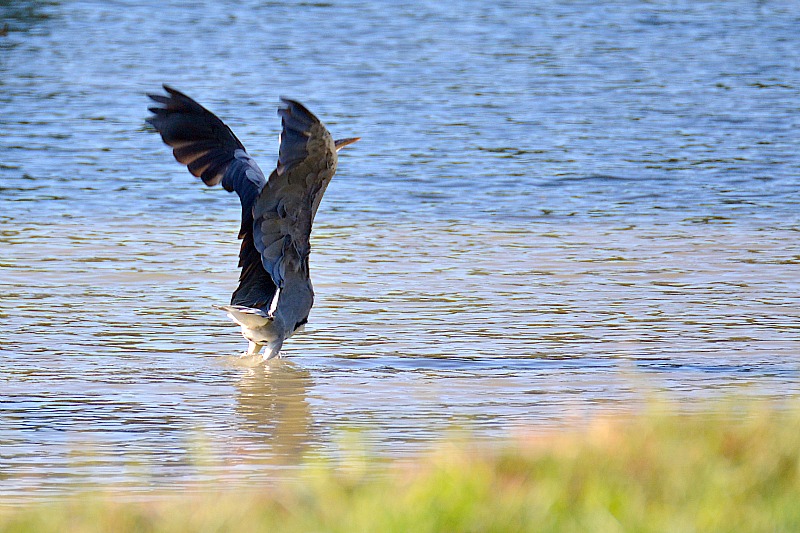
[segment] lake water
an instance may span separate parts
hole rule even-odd
[[[211,478],[237,487],[292,475],[301,457],[340,458],[346,432],[358,429],[364,445],[389,458],[415,453],[460,428],[486,440],[583,421],[599,412],[636,411],[654,391],[688,407],[729,394],[782,399],[800,393],[800,150],[800,10],[786,2],[409,2],[198,2],[191,11],[180,2],[0,2],[0,26],[9,25],[0,42],[0,496],[38,497],[67,491],[79,483],[103,483],[133,491],[186,487]],[[266,171],[277,160],[278,95],[298,98],[323,119],[336,137],[362,136],[362,141],[345,151],[315,223],[311,271],[318,297],[306,331],[284,344],[285,359],[260,367],[243,366],[234,356],[247,346],[236,327],[211,305],[227,303],[237,281],[239,199],[220,189],[206,189],[171,157],[169,150],[144,124],[148,92],[157,92],[164,81],[188,93],[226,120]]]

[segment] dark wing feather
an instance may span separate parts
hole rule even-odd
[[[283,287],[287,273],[302,273],[308,279],[308,258],[310,251],[309,241],[315,212],[320,200],[335,171],[337,158],[334,142],[330,134],[323,124],[302,105],[294,101],[282,98],[283,105],[278,112],[282,119],[282,130],[278,164],[258,198],[254,207],[254,243],[260,253],[263,266],[277,287]]]
[[[259,194],[266,184],[266,178],[256,163],[246,152],[245,148],[228,126],[212,113],[183,93],[164,85],[167,95],[152,94],[148,96],[159,105],[148,108],[154,115],[146,119],[160,134],[164,142],[173,148],[173,153],[177,161],[186,165],[192,174],[201,178],[209,187],[220,183],[227,190],[238,194],[242,207],[242,222],[239,234],[242,243],[239,265],[242,269],[239,287],[233,296],[232,303],[252,307],[261,307],[268,305],[275,291],[275,286],[261,266],[261,255],[254,245],[253,234],[253,206]]]
[[[236,150],[246,150],[242,144],[229,128],[218,117],[184,94],[164,84],[168,96],[153,94],[147,95],[159,105],[148,108],[154,115],[146,119],[160,134],[165,143],[172,147],[176,160],[188,166],[193,175],[201,178],[209,187],[218,184],[224,175],[224,164],[231,159]]]

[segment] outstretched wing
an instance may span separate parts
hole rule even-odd
[[[287,274],[298,274],[308,279],[309,242],[314,216],[320,201],[336,170],[337,156],[334,141],[322,122],[298,102],[282,98],[282,105],[278,112],[282,119],[282,128],[278,164],[255,203],[253,232],[255,245],[260,254],[263,266],[278,288],[283,288]]]
[[[253,206],[259,194],[267,182],[263,173],[228,126],[212,113],[184,94],[164,84],[167,95],[152,94],[147,95],[159,105],[148,108],[154,115],[146,119],[160,134],[164,142],[172,148],[176,160],[186,165],[192,174],[202,179],[206,185],[213,186],[219,183],[227,190],[238,194],[242,207],[242,220],[239,236],[242,241],[239,265],[242,269],[239,288],[234,294],[232,303],[256,307],[267,305],[275,291],[272,281],[261,269],[261,255],[254,245],[253,236]]]

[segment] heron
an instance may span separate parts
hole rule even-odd
[[[279,355],[284,342],[306,324],[315,297],[309,270],[310,238],[314,218],[325,191],[336,171],[339,149],[358,141],[358,137],[335,140],[322,122],[299,102],[281,96],[278,112],[282,126],[277,166],[267,178],[232,130],[218,117],[188,96],[165,84],[165,94],[147,94],[157,105],[148,108],[152,114],[146,120],[172,149],[174,157],[207,186],[220,185],[229,192],[236,192],[241,202],[241,224],[238,236],[241,242],[238,265],[241,269],[238,287],[233,293],[230,305],[216,306],[238,325],[249,344],[242,357],[257,357],[265,346],[262,358],[265,362]]]

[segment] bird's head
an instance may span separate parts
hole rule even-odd
[[[336,150],[338,152],[344,147],[348,145],[352,144],[360,140],[360,136],[355,138],[351,138],[339,139],[334,141]]]

